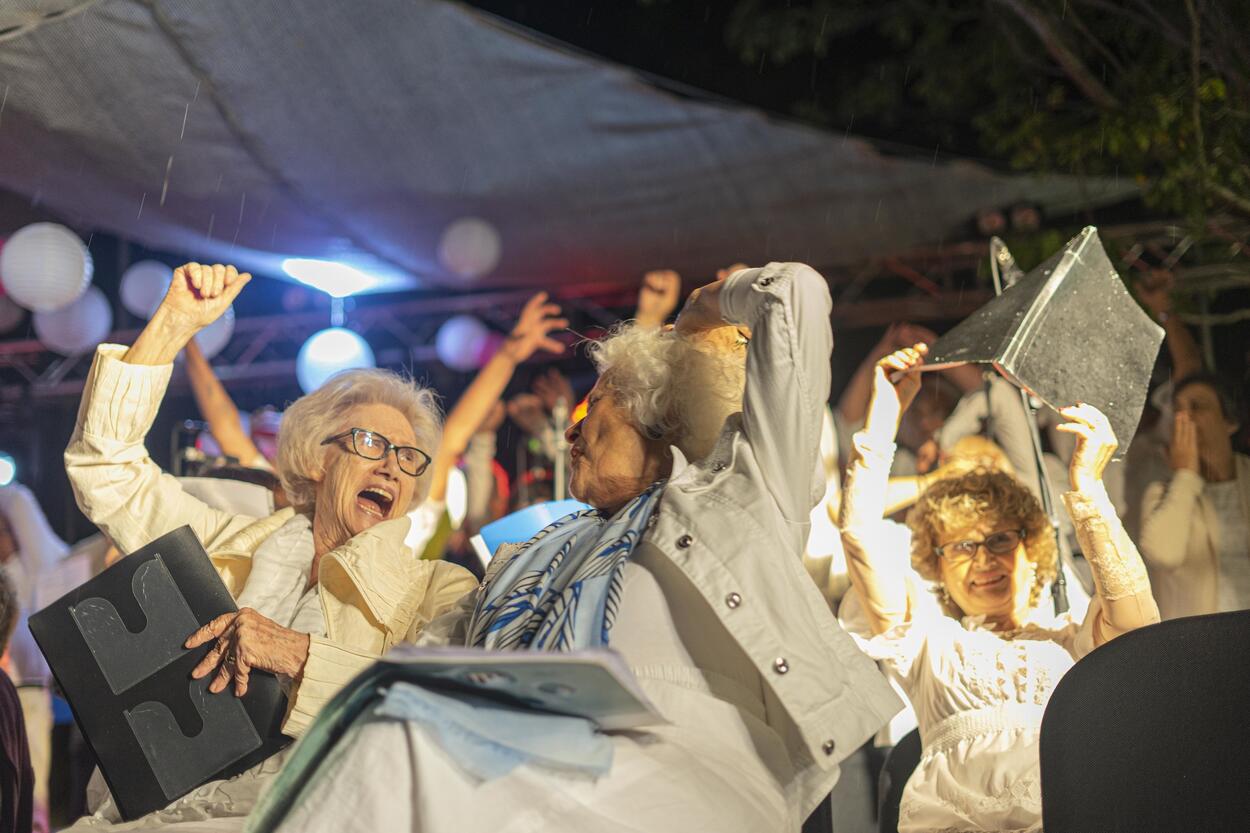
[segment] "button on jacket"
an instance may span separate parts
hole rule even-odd
[[[796,774],[793,788],[807,813],[827,794],[837,774],[837,764],[871,737],[903,705],[877,668],[841,629],[801,562],[812,508],[824,496],[825,484],[818,457],[822,414],[830,389],[830,297],[823,277],[803,264],[771,264],[765,268],[740,271],[729,278],[719,297],[724,320],[751,327],[743,410],[729,418],[711,455],[691,464],[673,447],[674,468],[641,546],[654,547],[689,583],[690,595],[704,599],[724,630],[699,635],[706,640],[732,639],[749,658],[764,687],[765,720],[783,741]],[[420,640],[425,644],[463,644],[478,593],[461,600],[452,612],[430,624]],[[482,583],[487,586],[518,545],[501,545]]]
[[[646,537],[680,569],[716,613],[728,634],[742,647],[785,713],[768,715],[807,781],[828,783],[823,775],[870,737],[903,706],[876,667],[841,629],[801,562],[812,508],[823,498],[826,483],[818,461],[822,414],[830,392],[831,300],[824,278],[805,264],[775,264],[738,272],[728,279],[719,296],[724,320],[751,328],[742,413],[730,416],[711,455],[684,467],[679,460],[660,502],[659,519]]]

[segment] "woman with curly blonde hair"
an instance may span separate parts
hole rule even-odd
[[[1058,550],[1048,519],[1034,495],[1023,483],[1005,472],[978,468],[955,477],[940,480],[922,494],[906,518],[912,537],[911,563],[914,569],[924,578],[935,583],[943,612],[960,619],[963,610],[976,604],[956,601],[961,592],[956,582],[954,596],[942,580],[942,557],[937,554],[944,541],[950,539],[952,533],[975,526],[979,519],[992,515],[1004,520],[1011,528],[998,533],[1001,537],[986,541],[986,549],[992,553],[996,544],[1023,542],[1023,559],[1020,566],[1030,574],[1032,579],[1021,582],[1018,591],[1028,593],[1026,605],[1030,609],[1037,608],[1043,589],[1057,576]]]
[[[1058,681],[1081,656],[1122,633],[1159,620],[1142,559],[1122,528],[1100,478],[1117,445],[1106,416],[1088,404],[1061,409],[1069,422],[1059,428],[1078,438],[1069,473],[1072,490],[1063,497],[1095,579],[1096,594],[1082,622],[1048,613],[1041,592],[1057,572],[1057,551],[1049,521],[1028,488],[1006,473],[979,468],[939,481],[923,493],[908,516],[913,567],[935,587],[941,613],[909,601],[904,585],[873,565],[883,560],[885,488],[899,419],[920,386],[913,369],[923,362],[924,345],[887,356],[876,366],[871,404],[864,429],[855,435],[842,512],[842,530],[852,584],[875,635],[862,646],[898,677],[916,712],[924,752],[904,790],[899,813],[899,831],[1034,831],[1042,829],[1038,742],[1042,713]]]

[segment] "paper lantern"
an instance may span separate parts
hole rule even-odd
[[[0,250],[0,277],[9,296],[16,303],[30,310],[45,312],[67,306],[82,296],[90,282],[93,272],[92,257],[83,242],[74,232],[59,224],[42,222],[29,225],[14,233]]]
[[[166,293],[172,280],[173,269],[166,264],[153,260],[143,260],[130,265],[123,274],[120,283],[120,295],[123,306],[133,315],[144,318],[150,318]]]
[[[460,371],[470,371],[479,367],[481,355],[486,348],[486,343],[492,334],[483,323],[472,316],[458,315],[447,320],[439,329],[436,336],[436,354],[443,363],[450,368]]]
[[[473,279],[488,274],[498,265],[501,252],[501,242],[499,234],[492,224],[482,219],[469,217],[455,221],[443,231],[438,250],[440,262],[452,273],[465,278]]]
[[[24,318],[26,311],[6,296],[0,296],[0,333],[8,332],[17,326]]]
[[[48,348],[63,355],[77,355],[93,349],[107,338],[112,328],[112,309],[103,292],[94,286],[89,288],[77,300],[62,308],[50,311],[38,311],[33,314],[33,325],[37,338]]]
[[[344,370],[376,367],[376,361],[372,349],[362,336],[351,330],[339,327],[331,327],[315,334],[304,343],[297,357],[297,379],[302,390],[306,393],[310,393],[318,388],[331,376]]]

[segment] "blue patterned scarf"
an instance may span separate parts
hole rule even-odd
[[[482,593],[469,626],[469,646],[502,650],[538,650],[559,651],[606,646],[620,600],[623,568],[643,534],[662,493],[663,480],[654,484],[611,517],[598,510],[583,510],[551,523],[513,554]]]

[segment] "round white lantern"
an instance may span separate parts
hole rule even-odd
[[[443,232],[438,251],[439,260],[452,274],[471,279],[481,277],[491,272],[498,264],[501,253],[501,241],[499,233],[492,224],[479,218],[468,217],[452,222]]]
[[[108,337],[112,326],[112,309],[102,290],[92,286],[79,299],[64,307],[51,311],[38,311],[34,313],[33,324],[36,335],[41,342],[50,349],[63,355],[77,355],[93,349]]]
[[[329,377],[343,370],[376,367],[376,361],[372,349],[362,336],[351,330],[340,327],[331,327],[315,334],[307,340],[301,348],[297,357],[296,373],[300,387],[306,393],[311,393],[322,385]]]
[[[144,318],[149,318],[164,297],[172,280],[173,269],[166,264],[153,260],[143,260],[130,265],[123,274],[120,283],[120,295],[123,306],[133,315]]]
[[[23,320],[26,311],[6,296],[0,296],[0,333],[8,332],[14,328]]]
[[[458,315],[447,320],[439,329],[436,336],[436,354],[443,363],[450,368],[460,371],[469,371],[477,368],[484,343],[489,339],[491,332],[480,320],[468,315]]]
[[[19,305],[35,311],[51,311],[72,303],[83,294],[90,282],[93,272],[93,263],[87,247],[75,233],[60,224],[42,222],[26,226],[9,237],[0,253],[0,277],[10,298]]]

